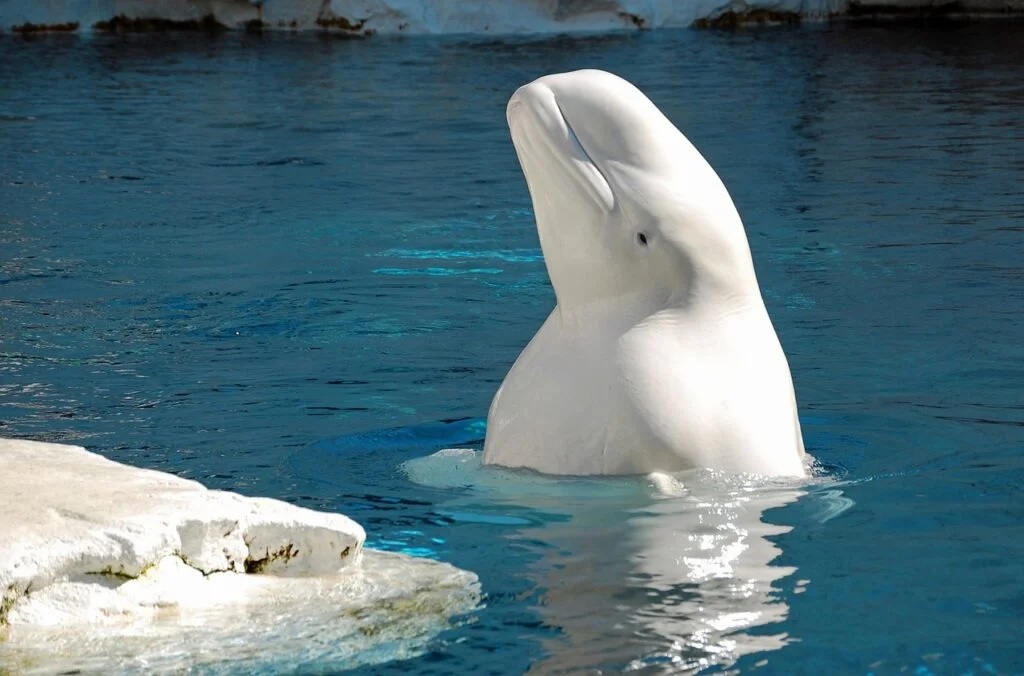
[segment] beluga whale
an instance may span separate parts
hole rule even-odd
[[[533,204],[540,243],[556,301],[554,309],[507,373],[489,408],[483,463],[565,476],[668,473],[700,468],[774,476],[805,476],[805,453],[790,369],[760,292],[743,223],[723,182],[697,149],[637,87],[615,75],[595,69],[544,76],[517,89],[507,105],[507,121]]]

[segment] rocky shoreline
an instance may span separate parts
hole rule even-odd
[[[1024,0],[683,0],[480,0],[470,3],[453,0],[103,0],[83,4],[72,0],[0,0],[0,31],[23,35],[39,33],[143,33],[177,31],[316,31],[362,38],[377,34],[554,34],[645,30],[669,27],[732,28],[754,25],[789,25],[807,22],[924,18],[963,19],[1024,17]]]
[[[437,561],[363,550],[364,528],[344,515],[313,511],[281,501],[207,489],[199,483],[161,472],[127,466],[75,446],[0,438],[0,495],[4,496],[5,514],[0,523],[0,654],[35,654],[57,644],[68,659],[77,659],[99,646],[108,651],[115,645],[133,659],[162,651],[171,654],[187,635],[217,645],[246,645],[230,632],[261,633],[273,642],[289,632],[279,624],[285,616],[298,634],[313,627],[340,646],[357,646],[407,626],[420,637],[442,629],[452,615],[472,610],[480,596],[476,575]]]

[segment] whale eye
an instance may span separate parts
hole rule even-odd
[[[647,235],[643,232],[639,232],[636,237],[637,241],[640,246],[646,247],[648,244],[648,240]]]

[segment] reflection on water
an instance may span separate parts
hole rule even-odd
[[[440,488],[460,488],[465,492],[437,509],[490,522],[510,507],[546,514],[541,526],[526,518],[509,538],[544,543],[545,555],[530,566],[529,575],[543,592],[539,605],[544,621],[561,632],[545,644],[546,657],[531,665],[531,672],[544,673],[605,668],[633,670],[648,667],[692,670],[714,664],[728,665],[744,654],[774,650],[788,643],[786,631],[780,625],[789,610],[773,583],[796,570],[773,562],[781,552],[772,538],[791,530],[765,520],[765,511],[793,502],[805,494],[806,481],[771,480],[707,471],[686,472],[673,477],[568,479],[480,466],[480,453],[467,449],[453,449],[405,462],[404,470],[415,483]]]

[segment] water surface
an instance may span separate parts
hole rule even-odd
[[[0,435],[82,444],[117,460],[173,472],[218,487],[348,513],[366,526],[372,546],[442,559],[480,574],[486,604],[415,657],[376,672],[493,674],[741,669],[745,673],[1021,673],[1024,446],[1024,274],[1024,56],[1017,27],[997,24],[895,25],[726,32],[668,31],[591,38],[499,41],[459,38],[345,40],[279,35],[0,38]],[[540,74],[579,67],[609,68],[641,86],[708,158],[730,189],[746,225],[765,299],[791,363],[809,450],[830,468],[826,480],[791,488],[702,476],[677,498],[661,498],[633,479],[535,491],[503,492],[471,470],[469,482],[414,481],[404,463],[450,445],[480,446],[482,417],[504,373],[553,305],[527,195],[504,124],[504,104],[513,89]],[[716,561],[743,547],[725,574],[692,578],[683,555],[700,533],[701,509],[720,518],[707,546]],[[731,620],[700,629],[708,607]]]

